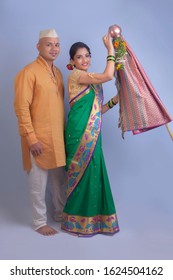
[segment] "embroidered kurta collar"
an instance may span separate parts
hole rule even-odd
[[[43,67],[44,67],[47,72],[49,72],[49,74],[51,78],[51,80],[55,83],[53,84],[57,84],[56,76],[56,72],[55,67],[53,64],[53,68],[51,71],[51,69],[47,62],[46,61],[43,57],[39,55],[37,58],[37,62]],[[53,72],[52,71],[53,69]]]

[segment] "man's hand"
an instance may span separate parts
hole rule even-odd
[[[38,155],[42,154],[42,144],[39,142],[36,143],[30,146],[30,152],[31,152],[33,156],[40,156]]]

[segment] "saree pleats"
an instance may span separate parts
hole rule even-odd
[[[88,93],[75,102],[70,111],[68,119],[68,122],[65,133],[67,160],[68,181],[67,186],[67,202],[65,206],[63,215],[64,221],[62,224],[62,229],[77,235],[89,236],[98,233],[107,233],[111,234],[119,231],[118,223],[113,199],[108,178],[102,150],[101,135],[100,129],[101,125],[101,120],[100,109],[98,108],[99,102],[99,96],[96,96],[95,92],[92,88]],[[76,160],[74,159],[79,155],[77,163],[79,166],[75,167]],[[82,155],[80,155],[80,150],[82,146]],[[78,169],[73,170],[73,166]],[[88,124],[91,129],[89,132]],[[80,176],[78,180],[78,172]],[[79,169],[80,171],[75,171]]]

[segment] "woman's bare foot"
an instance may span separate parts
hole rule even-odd
[[[36,230],[36,232],[37,232],[45,236],[50,236],[54,235],[58,233],[58,231],[57,231],[51,227],[46,225],[44,226],[43,226]]]

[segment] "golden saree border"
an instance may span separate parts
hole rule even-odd
[[[78,184],[82,177],[91,159],[100,133],[101,125],[101,109],[103,98],[103,96],[102,85],[91,85],[95,92],[95,95],[91,111],[85,131],[83,135],[80,143],[72,159],[68,169],[67,178],[67,187],[66,192],[67,198],[69,197],[72,192]],[[80,94],[80,98],[82,97]]]
[[[119,231],[119,228],[116,214],[115,213],[110,215],[97,215],[93,217],[87,217],[74,215],[70,215],[65,213],[63,213],[63,217],[64,221],[62,223],[61,228],[66,231],[70,232],[79,236],[86,235],[84,236],[91,235],[92,235],[100,233],[111,234],[115,233]]]
[[[90,85],[86,87],[88,88],[86,88],[76,96],[69,101],[70,105],[70,107],[72,107],[74,103],[84,96],[90,92],[90,86]]]

